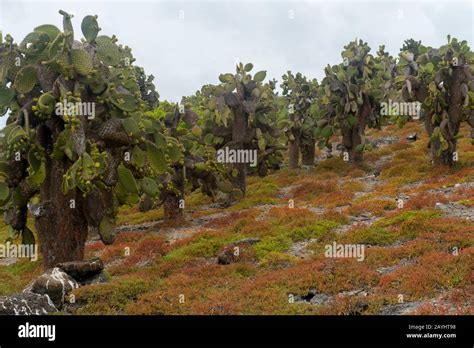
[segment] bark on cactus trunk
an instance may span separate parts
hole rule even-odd
[[[77,190],[71,192],[66,195],[62,193],[60,184],[67,169],[67,162],[53,160],[46,158],[46,177],[44,182],[41,187],[40,192],[42,201],[43,213],[35,219],[35,224],[38,235],[45,268],[50,268],[62,262],[82,260],[84,256],[84,248],[88,233],[87,223],[83,211],[83,198],[81,193]]]
[[[268,173],[268,168],[265,162],[265,161],[262,160],[258,165],[258,167],[257,171],[259,176],[261,177],[265,177]]]
[[[153,208],[153,201],[149,195],[144,195],[140,201],[139,204],[139,211],[142,212],[147,212]]]
[[[341,127],[341,131],[343,138],[343,143],[346,150],[348,154],[350,163],[359,163],[363,161],[363,153],[356,151],[356,147],[362,143],[362,139],[361,135],[357,126],[351,127]]]
[[[464,99],[461,86],[466,77],[466,71],[464,66],[455,66],[453,69],[453,73],[451,77],[448,100],[448,107],[447,114],[445,114],[445,119],[441,122],[442,126],[444,121],[446,125],[441,129],[447,139],[449,147],[448,150],[442,152],[442,162],[446,165],[453,167],[456,162],[454,155],[457,150],[457,141],[456,137],[458,134],[462,118]]]
[[[183,215],[183,210],[180,206],[180,202],[181,198],[178,196],[174,194],[167,194],[163,201],[164,211],[164,219],[167,220],[171,220],[181,218]]]
[[[349,127],[344,124],[341,125],[341,131],[343,139],[343,144],[348,152],[349,158],[349,162],[354,163],[359,163],[363,161],[363,151],[356,151],[357,147],[362,144],[362,137],[364,137],[367,120],[367,118],[370,114],[371,110],[370,101],[368,96],[364,95],[364,103],[359,109],[357,116],[357,123],[353,126]]]
[[[168,220],[180,218],[184,215],[184,210],[181,201],[185,197],[184,187],[185,177],[184,168],[181,166],[175,166],[175,174],[173,178],[173,184],[178,192],[165,192],[163,200],[164,212],[164,216],[165,220]]]
[[[239,105],[234,108],[234,114],[232,132],[232,141],[234,146],[236,150],[245,149],[245,140],[247,135],[248,129],[248,122],[247,115],[244,111],[242,105]],[[242,191],[243,195],[245,195],[246,187],[247,165],[246,163],[237,163],[233,165],[233,168],[237,170],[237,176],[232,178],[233,184],[234,186]]]
[[[237,176],[232,178],[233,186],[240,190],[241,190],[243,195],[245,195],[246,191],[246,184],[247,168],[247,164],[243,163],[233,164],[233,168],[237,170]]]
[[[455,163],[454,158],[454,152],[452,152],[448,150],[442,151],[441,155],[438,155],[439,144],[433,144],[431,148],[432,148],[432,153],[433,163],[436,165],[441,165],[453,167]]]
[[[291,168],[298,168],[299,164],[300,150],[299,142],[297,138],[296,137],[294,141],[289,141],[289,164]]]
[[[315,161],[315,140],[309,140],[309,144],[304,144],[301,146],[302,160],[302,164],[305,165],[309,166],[313,166]]]

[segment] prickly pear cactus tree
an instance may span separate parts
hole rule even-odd
[[[153,177],[168,169],[167,154],[168,145],[164,142],[157,144],[156,140],[162,140],[160,126],[152,119],[143,117],[144,112],[157,104],[158,96],[152,83],[152,77],[147,77],[141,68],[133,66],[134,59],[129,48],[117,44],[116,37],[100,36],[97,17],[88,16],[83,19],[81,27],[84,39],[76,40],[69,13],[59,11],[63,18],[63,31],[52,25],[43,25],[36,28],[17,45],[9,34],[0,44],[0,110],[9,117],[1,139],[0,198],[6,223],[10,225],[13,237],[21,234],[24,240],[32,240],[32,234],[26,225],[28,207],[34,219],[45,266],[49,267],[61,262],[82,259],[88,229],[98,231],[104,243],[112,243],[114,239],[114,218],[119,205],[136,203],[142,192],[154,191]]]
[[[430,137],[429,145],[434,163],[449,166],[453,166],[458,159],[456,148],[459,131],[462,122],[468,122],[471,127],[471,138],[474,138],[474,80],[473,76],[474,64],[474,54],[470,49],[466,41],[459,41],[448,36],[448,43],[436,49],[419,45],[418,50],[418,58],[411,51],[401,51],[399,63],[401,74],[397,79],[404,101],[417,101],[422,103],[424,125]]]
[[[184,99],[178,104],[162,102],[159,107],[149,114],[164,125],[165,133],[169,144],[177,144],[179,148],[169,153],[172,171],[159,175],[157,179],[160,194],[148,208],[156,204],[164,206],[164,217],[169,220],[182,216],[185,205],[185,195],[199,189],[214,199],[219,191],[227,192],[233,188],[228,178],[224,166],[216,161],[216,151],[214,147],[205,143],[202,134],[202,129],[198,123],[199,117],[191,108],[191,104]]]
[[[403,67],[403,71],[406,75],[410,74],[414,74],[418,69],[416,61],[421,53],[420,49],[422,45],[421,46],[421,41],[417,41],[413,39],[409,39],[404,41],[403,45],[400,51],[405,60],[404,64],[401,64],[400,67]]]
[[[350,162],[361,162],[363,158],[363,150],[370,150],[370,145],[365,140],[365,127],[379,128],[384,123],[384,118],[380,112],[380,103],[387,100],[394,72],[394,61],[385,51],[382,45],[376,56],[370,55],[370,47],[364,42],[355,40],[347,45],[342,53],[343,63],[330,67],[325,68],[326,76],[321,83],[325,93],[321,98],[321,102],[327,114],[318,123],[318,136],[327,141],[335,132],[338,127],[341,131],[343,143]]]
[[[240,62],[236,69],[236,73],[220,74],[219,79],[221,84],[214,86],[204,86],[200,94],[201,100],[201,107],[205,112],[205,120],[203,127],[204,141],[208,144],[213,144],[217,150],[226,149],[255,154],[256,158],[254,163],[232,163],[226,162],[232,175],[232,181],[235,189],[239,190],[240,194],[233,192],[237,196],[244,195],[246,188],[246,176],[252,164],[257,167],[258,174],[262,176],[266,175],[269,169],[277,165],[281,158],[281,145],[279,141],[280,132],[276,125],[276,111],[273,103],[275,82],[262,83],[266,76],[266,71],[260,71],[253,75],[249,72],[254,68],[251,63],[244,65]]]
[[[315,79],[309,80],[299,72],[295,76],[289,71],[282,77],[283,81],[281,85],[282,93],[286,100],[286,108],[287,117],[285,121],[279,123],[279,127],[283,127],[288,138],[289,156],[290,167],[294,168],[298,167],[300,155],[301,154],[303,165],[314,165],[315,155],[315,144],[316,140],[315,135],[316,124],[319,114],[319,107],[316,99],[318,92],[318,84]]]

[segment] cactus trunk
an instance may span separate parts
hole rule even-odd
[[[361,135],[359,132],[359,127],[355,126],[351,127],[341,127],[341,131],[343,139],[343,143],[349,157],[349,162],[354,163],[358,163],[363,161],[363,157],[362,152],[357,152],[356,147],[362,143]]]
[[[446,166],[453,167],[455,164],[454,154],[455,154],[457,146],[457,142],[455,138],[447,139],[448,145],[448,149],[444,150],[440,149],[442,145],[439,139],[435,139],[431,140],[430,144],[431,156],[433,160],[433,164]],[[432,128],[428,128],[428,133],[431,137],[434,127],[430,127]],[[448,128],[454,129],[455,125],[452,125]]]
[[[175,166],[175,174],[173,178],[173,186],[175,187],[176,191],[171,192],[167,191],[164,196],[163,202],[164,210],[164,216],[165,220],[170,220],[182,217],[184,213],[184,210],[181,204],[181,199],[184,199],[184,191],[185,175],[184,170],[182,166]]]
[[[233,183],[236,188],[242,191],[242,194],[245,195],[246,187],[247,166],[247,164],[245,163],[238,163],[233,166],[237,171],[237,176],[233,178]]]
[[[76,190],[72,191],[66,195],[62,194],[61,187],[56,183],[61,182],[63,174],[67,171],[67,163],[64,161],[53,161],[47,158],[46,163],[46,178],[41,187],[40,193],[43,201],[43,210],[40,216],[37,217],[35,223],[43,256],[43,264],[45,268],[50,268],[62,262],[82,260],[84,255],[84,248],[88,233],[87,222],[83,212],[83,199],[80,193]]]
[[[260,177],[264,177],[266,176],[268,172],[268,168],[266,163],[262,161],[258,165],[258,174]]]
[[[146,212],[152,209],[153,205],[153,202],[150,196],[148,195],[144,195],[140,201],[139,204],[139,211],[142,212]]]
[[[359,163],[363,161],[363,155],[362,151],[358,152],[356,149],[358,145],[362,144],[362,139],[361,135],[357,126],[356,126],[352,128],[352,146],[351,150],[349,154],[349,161],[352,163]]]
[[[297,139],[294,140],[296,141],[289,141],[289,163],[291,168],[298,168],[299,162],[299,156],[300,152],[299,147],[299,143]]]
[[[358,149],[359,145],[363,145],[365,141],[363,139],[368,118],[371,112],[370,101],[367,95],[364,95],[364,101],[362,106],[359,110],[357,117],[357,124],[350,126],[341,126],[341,131],[343,139],[343,143],[349,155],[349,162],[354,163],[359,163],[363,161],[363,151]]]
[[[234,109],[234,122],[232,132],[232,139],[236,149],[244,149],[245,145],[245,140],[247,136],[248,128],[248,122],[247,115],[244,111],[242,106],[240,105]],[[242,191],[242,194],[245,195],[246,186],[247,164],[245,163],[237,163],[233,165],[233,168],[237,170],[237,175],[233,179],[233,183],[235,187]]]
[[[164,216],[165,220],[171,220],[179,218],[183,216],[183,209],[180,208],[180,197],[174,194],[168,194],[164,199],[163,203],[164,209]]]
[[[440,144],[432,144],[432,153],[433,163],[436,165],[441,165],[453,167],[455,163],[454,158],[454,151],[446,150],[441,152],[441,155],[438,154],[438,151]]]
[[[313,166],[315,161],[315,141],[314,139],[310,139],[308,144],[304,144],[301,146],[302,160],[302,164],[305,165],[309,166]]]

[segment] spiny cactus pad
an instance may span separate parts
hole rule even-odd
[[[121,55],[119,47],[109,38],[104,36],[101,36],[96,39],[97,47],[97,55],[100,60],[105,64],[111,66],[115,66],[119,64],[121,59]]]
[[[15,91],[12,89],[5,87],[0,86],[0,106],[8,106],[12,100],[15,96]]]
[[[49,39],[50,42],[54,41],[54,40],[58,35],[60,32],[60,31],[56,26],[48,24],[44,25],[42,25],[35,28],[34,31],[35,32],[43,33],[47,35],[48,35]]]
[[[97,20],[97,16],[90,16],[91,15],[84,17],[84,18],[81,25],[82,32],[87,42],[92,43],[96,38],[100,29]]]
[[[92,59],[85,49],[72,49],[70,52],[71,62],[78,74],[83,75],[87,75],[91,72],[93,68],[93,64]]]
[[[37,72],[35,67],[29,65],[22,68],[17,74],[14,83],[15,88],[20,94],[25,94],[31,91],[35,86],[38,81],[37,78]]]

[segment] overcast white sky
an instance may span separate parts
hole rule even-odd
[[[116,34],[120,42],[131,47],[139,65],[143,66],[148,74],[153,74],[161,99],[177,101],[184,95],[191,95],[205,83],[217,83],[219,73],[234,71],[234,60],[254,63],[256,70],[268,70],[267,76],[279,79],[288,70],[303,72],[306,76],[321,78],[325,65],[339,63],[342,47],[356,37],[366,40],[375,52],[381,43],[395,56],[405,39],[414,38],[428,45],[437,46],[445,43],[447,34],[467,40],[472,47],[474,43],[474,0],[456,1],[279,1],[119,1],[16,1],[0,0],[0,29],[5,34],[10,33],[18,42],[36,26],[47,23],[62,27],[58,10],[63,9],[75,15],[74,22],[77,34],[81,36],[80,24],[84,15],[97,14],[102,34],[109,35]]]

